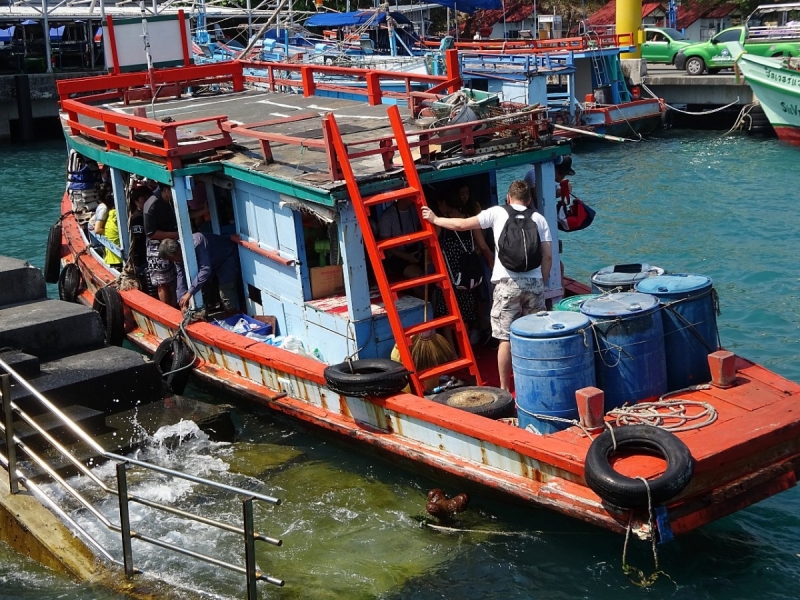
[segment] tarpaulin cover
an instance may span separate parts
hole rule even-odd
[[[15,28],[16,27],[12,26],[5,29],[0,28],[0,43],[8,43],[12,40]]]
[[[372,23],[377,24],[384,22],[386,18],[386,13],[382,11],[373,19],[374,12],[376,11],[357,11],[338,13],[322,13],[314,15],[305,22],[305,26],[310,27],[335,27],[358,26],[364,25],[372,19]],[[400,13],[394,12],[389,13],[395,21],[400,24],[409,24],[411,23],[407,17]]]
[[[472,14],[477,10],[497,10],[503,8],[502,0],[429,0],[432,2],[464,13]]]

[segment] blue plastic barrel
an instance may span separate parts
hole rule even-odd
[[[593,273],[591,277],[592,291],[597,294],[608,292],[622,292],[633,291],[636,283],[647,278],[664,274],[664,269],[644,263],[634,263],[608,266]]]
[[[663,323],[667,368],[668,389],[672,391],[699,384],[709,382],[711,378],[707,355],[718,349],[718,336],[715,301],[713,297],[712,280],[708,276],[693,274],[671,274],[647,279],[638,283],[636,287],[638,291],[656,296],[660,300],[662,307],[661,314]]]
[[[595,357],[597,387],[605,392],[605,412],[614,408],[659,396],[667,392],[666,364],[662,322],[658,297],[633,291],[606,295],[584,302],[580,311],[591,319],[596,334],[597,350]]]
[[[517,413],[519,426],[543,434],[553,433],[568,427],[567,423],[538,418],[534,414],[573,420],[579,418],[575,396],[576,390],[595,385],[595,372],[593,354],[594,342],[589,320],[586,316],[576,312],[544,311],[515,320],[510,329],[512,362],[515,384]]]
[[[580,307],[582,303],[591,298],[596,298],[598,294],[585,294],[583,295],[576,295],[565,298],[558,302],[552,309],[556,311],[563,311],[580,312]]]

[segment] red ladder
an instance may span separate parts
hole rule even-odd
[[[408,185],[399,189],[362,197],[353,171],[348,152],[333,114],[326,116],[336,156],[360,225],[365,247],[372,265],[402,362],[411,375],[412,386],[418,395],[423,395],[425,391],[423,383],[426,379],[456,372],[465,369],[475,378],[477,386],[482,384],[468,336],[433,225],[421,217],[421,209],[426,202],[399,110],[396,106],[390,106],[388,114]],[[404,198],[413,199],[423,230],[393,238],[377,241],[369,221],[371,207]],[[402,325],[396,303],[399,292],[434,283],[442,290],[448,314],[407,328]],[[413,336],[445,326],[454,326],[457,358],[432,368],[417,372],[412,360],[410,344]],[[383,266],[384,251],[416,242],[424,244],[434,270],[418,278],[390,283]]]

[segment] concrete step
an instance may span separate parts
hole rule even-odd
[[[164,397],[162,380],[155,364],[137,352],[123,348],[111,346],[42,363],[40,376],[30,380],[31,385],[49,400],[60,407],[78,404],[110,414],[159,400]],[[12,399],[24,410],[35,416],[44,412],[41,404],[25,389],[15,384],[12,388]]]
[[[101,411],[82,406],[72,405],[62,409],[68,418],[93,437],[107,433],[111,430],[105,423],[106,415]],[[57,417],[50,413],[46,413],[33,418],[38,425],[63,445],[71,444],[77,441],[76,434]],[[14,434],[23,442],[38,452],[51,447],[38,431],[18,417],[14,422]],[[0,447],[5,455],[5,439],[4,434],[0,439]]]
[[[55,300],[44,299],[0,308],[0,347],[6,347],[37,356],[42,361],[72,353],[102,348],[104,344],[104,329],[101,317],[98,313],[82,305]]]
[[[26,379],[34,378],[40,374],[40,360],[35,356],[21,352],[15,351],[7,351],[5,352],[0,352],[0,358],[12,369]],[[4,369],[0,368],[0,373],[5,373]]]
[[[25,261],[0,255],[0,307],[8,305],[21,303],[46,298],[46,285],[42,272]]]

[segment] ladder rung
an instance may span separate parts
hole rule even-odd
[[[371,206],[397,200],[408,198],[414,198],[420,191],[410,187],[409,187],[399,189],[386,192],[383,192],[364,198],[362,203],[366,206]]]
[[[451,315],[447,315],[442,317],[415,325],[404,330],[404,332],[407,336],[411,336],[442,327],[453,325],[459,321],[458,317]]]
[[[442,273],[435,273],[426,276],[402,281],[390,285],[391,290],[394,292],[402,291],[425,285],[437,283],[445,280],[448,276]]]
[[[383,251],[387,249],[394,248],[414,243],[427,241],[435,238],[435,233],[424,230],[412,233],[404,234],[400,236],[379,241],[376,245],[379,250]]]
[[[432,377],[437,377],[446,374],[455,372],[465,368],[469,368],[473,366],[473,362],[466,358],[460,358],[453,361],[441,364],[435,367],[417,373],[417,377],[421,380],[425,380]]]

